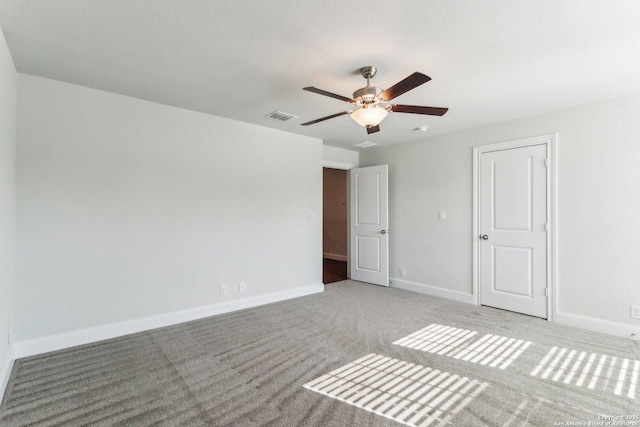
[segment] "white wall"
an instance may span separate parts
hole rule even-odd
[[[330,168],[345,169],[356,167],[359,165],[359,153],[358,151],[339,148],[325,145],[323,148],[323,165]]]
[[[2,31],[0,28],[0,401],[8,378],[11,358],[11,351],[8,335],[13,323],[15,300],[14,296],[15,280],[15,231],[16,187],[15,173],[16,167],[16,115],[17,73]]]
[[[444,136],[433,137],[420,142],[364,151],[360,155],[360,165],[390,164],[391,274],[397,277],[398,267],[406,267],[406,280],[442,289],[470,294],[472,290],[472,146],[554,133],[558,133],[558,182],[559,248],[558,321],[605,330],[625,330],[640,331],[640,320],[630,319],[630,304],[640,304],[640,196],[640,95],[522,119]],[[447,220],[438,222],[439,210],[447,211]]]
[[[134,319],[321,284],[322,144],[319,140],[28,75],[19,75],[17,173],[18,203],[16,340],[27,340]],[[239,295],[237,286],[240,281],[247,282],[247,293]],[[221,283],[229,283],[229,296],[220,296]],[[317,220],[309,220],[309,211],[317,212]]]

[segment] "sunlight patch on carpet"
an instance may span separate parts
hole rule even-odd
[[[561,421],[556,421],[555,425],[606,425],[596,412],[572,405],[550,400],[544,397],[538,396],[532,396],[522,393],[522,401],[502,427],[516,427],[538,425],[554,425],[553,423],[547,423],[541,419],[541,414],[543,419],[548,420],[563,420]]]
[[[450,419],[486,388],[488,384],[457,375],[416,364],[372,353],[305,384],[305,388],[366,410],[403,424],[413,426],[445,425],[450,423]]]
[[[427,352],[451,357],[473,363],[505,369],[515,360],[531,345],[530,341],[490,334],[478,337],[478,332],[436,324],[432,324],[392,343],[393,344]]]
[[[564,383],[595,390],[609,391],[618,396],[625,396],[635,400],[640,373],[640,360],[632,360],[625,358],[564,348],[554,346],[531,372],[531,376],[538,377],[556,382],[560,381]]]

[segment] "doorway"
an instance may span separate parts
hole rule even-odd
[[[348,279],[348,205],[347,200],[348,170],[323,168],[323,283],[331,283]]]
[[[556,254],[555,231],[555,135],[551,135],[477,147],[474,148],[474,290],[476,303],[552,320],[555,289]]]

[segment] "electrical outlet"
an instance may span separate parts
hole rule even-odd
[[[406,276],[406,269],[404,267],[400,267],[399,270],[399,275],[402,277]]]
[[[220,295],[223,296],[227,295],[228,293],[228,285],[226,284],[221,284],[220,289]]]
[[[631,318],[640,319],[640,306],[638,305],[631,305],[631,314],[630,312]]]
[[[239,285],[239,293],[244,293],[246,290],[246,282],[240,282]]]

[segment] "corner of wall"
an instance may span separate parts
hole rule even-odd
[[[0,29],[0,92],[2,96],[0,100],[0,269],[1,273],[0,278],[0,402],[4,394],[12,369],[14,359],[10,336],[14,320],[15,306],[15,261],[16,247],[15,243],[16,227],[15,213],[16,203],[16,159],[17,97],[18,75],[1,28]]]
[[[10,344],[9,349],[8,356],[4,363],[0,368],[0,404],[1,404],[6,391],[13,368],[15,360],[14,353],[14,346]]]

